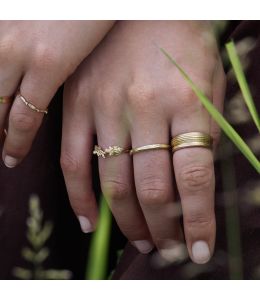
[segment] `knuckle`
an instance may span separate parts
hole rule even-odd
[[[168,188],[165,182],[161,179],[150,177],[146,178],[144,178],[140,183],[139,199],[141,204],[144,206],[148,206],[149,207],[162,205],[168,203]]]
[[[60,159],[60,164],[62,169],[64,173],[71,174],[76,174],[80,171],[80,167],[81,165],[78,159],[70,152],[66,151],[62,151]]]
[[[56,51],[47,45],[41,43],[36,46],[33,58],[33,67],[42,71],[44,70],[47,71],[51,69],[57,69],[55,68],[63,65],[60,62],[59,56]]]
[[[129,186],[125,183],[118,179],[114,178],[109,178],[111,179],[106,179],[102,181],[102,190],[107,197],[108,199],[108,201],[121,201],[127,198],[127,197],[130,193]]]
[[[200,227],[210,228],[211,227],[214,225],[214,218],[209,217],[209,215],[198,212],[196,213],[190,214],[186,216],[185,217],[185,226],[189,228]]]
[[[31,132],[36,127],[37,123],[36,119],[32,116],[25,113],[20,112],[16,112],[10,115],[10,121],[12,125],[15,129],[25,133],[27,132]]]
[[[202,110],[203,106],[203,105],[199,100],[197,96],[193,90],[187,85],[185,85],[181,84],[178,93],[178,98],[181,99],[181,107],[183,110],[187,110],[189,113],[194,110]],[[212,98],[212,86],[209,82],[198,79],[198,82],[201,82],[200,87],[204,94],[210,99]]]
[[[183,188],[188,191],[193,192],[199,191],[209,187],[212,184],[213,180],[214,173],[213,168],[211,165],[192,165],[194,166],[190,166],[183,168],[179,175],[180,179],[180,182]]]
[[[6,60],[7,57],[10,56],[10,53],[13,53],[15,48],[15,45],[13,37],[6,37],[2,39],[0,43],[0,51],[1,55],[0,57]]]
[[[149,107],[149,106],[154,103],[156,96],[155,92],[155,88],[149,83],[134,83],[128,87],[128,91],[127,91],[129,102],[130,100],[130,106],[135,110],[143,112],[145,108]]]

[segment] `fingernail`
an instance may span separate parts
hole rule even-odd
[[[84,216],[78,216],[79,224],[80,222],[81,229],[84,233],[88,233],[93,231],[93,229],[91,223],[88,218],[87,218]]]
[[[4,164],[5,162],[6,167],[11,168],[15,167],[17,165],[18,161],[17,159],[10,156],[6,155],[4,159]]]
[[[182,243],[176,240],[165,240],[162,244],[161,242],[161,247],[159,250],[159,252],[162,258],[168,262],[173,263],[175,263],[183,261],[187,258],[188,254],[187,255],[187,250],[186,246]]]
[[[144,254],[146,254],[150,252],[151,252],[154,247],[154,245],[150,242],[147,240],[136,240],[138,241],[133,241],[132,243],[138,250],[140,252]]]
[[[208,262],[210,258],[210,251],[208,245],[205,241],[196,241],[192,246],[192,251],[193,261],[198,264],[203,264]]]

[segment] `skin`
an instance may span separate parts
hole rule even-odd
[[[13,96],[19,89],[23,96],[37,107],[42,109],[46,109],[57,90],[74,71],[87,55],[91,52],[113,25],[114,21],[0,21],[0,90],[1,96]],[[8,120],[8,133],[5,140],[2,154],[5,164],[9,167],[14,167],[24,158],[29,151],[34,138],[42,121],[43,114],[35,112],[27,108],[17,96],[12,105],[1,105],[0,110],[0,129],[2,133],[3,131],[8,113],[10,109],[10,114]]]
[[[209,97],[221,111],[225,89],[225,78],[216,43],[209,23],[194,21],[119,21],[94,52],[80,66],[66,84],[64,95],[63,129],[61,163],[71,203],[76,215],[91,223],[85,231],[94,230],[97,219],[97,208],[91,181],[91,163],[93,147],[93,136],[97,135],[98,143],[102,148],[117,145],[128,148],[157,143],[168,144],[171,137],[185,132],[198,131],[212,134],[215,146],[219,137],[219,130],[174,66],[165,57],[160,51],[158,46],[163,47],[184,68],[194,81]],[[128,239],[143,253],[149,252],[154,244],[165,259],[171,259],[171,252],[176,244],[182,237],[178,219],[179,211],[177,192],[179,194],[183,215],[185,239],[190,257],[195,263],[206,263],[213,252],[215,240],[214,190],[215,182],[212,150],[204,148],[187,148],[172,154],[165,150],[149,151],[137,154],[132,157],[126,154],[105,159],[99,158],[99,169],[101,186],[119,226]]]
[[[20,88],[21,94],[39,108],[46,108],[59,86],[74,72],[65,85],[64,97],[61,163],[71,204],[85,232],[94,230],[98,217],[96,201],[92,187],[91,164],[93,146],[93,137],[97,134],[98,144],[104,148],[114,145],[130,148],[156,143],[168,144],[171,137],[181,133],[192,131],[201,131],[213,135],[215,145],[218,141],[219,131],[179,73],[160,51],[158,45],[169,52],[213,101],[221,111],[225,88],[225,78],[214,38],[209,23],[205,22],[167,21],[130,21],[118,22],[90,56],[80,64],[112,26],[112,22],[91,21],[85,22],[53,22],[2,22],[0,28],[0,58],[1,69],[0,83],[2,95],[12,95]],[[173,155],[167,150],[149,151],[137,154],[132,157],[126,154],[106,159],[99,158],[99,169],[102,190],[106,196],[112,211],[123,233],[141,252],[148,253],[155,244],[164,258],[171,259],[170,253],[177,241],[183,239],[178,218],[180,214],[178,194],[180,198],[184,222],[184,232],[189,254],[192,260],[198,263],[205,263],[213,252],[215,239],[214,190],[214,178],[213,155],[210,150],[203,148],[191,148],[178,151]],[[1,105],[0,117],[2,130],[9,108],[8,133],[4,143],[3,158],[7,166],[12,167],[18,164],[28,153],[35,135],[44,115],[32,111],[17,98],[11,107]],[[208,256],[205,249],[205,243],[209,247]],[[199,241],[204,241],[203,246],[195,243]],[[6,161],[7,155],[14,160]]]

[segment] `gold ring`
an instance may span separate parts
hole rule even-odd
[[[7,104],[12,102],[12,97],[6,96],[0,96],[0,104]]]
[[[130,153],[131,155],[136,154],[136,153],[145,151],[150,150],[167,149],[171,148],[170,147],[170,145],[166,144],[149,144],[151,145],[147,145],[131,149]]]
[[[45,110],[37,108],[35,105],[28,101],[19,93],[17,96],[18,97],[22,100],[22,102],[32,110],[36,112],[41,113],[47,114],[48,112],[48,110]]]
[[[171,143],[173,153],[174,152],[180,149],[191,147],[199,147],[212,148],[213,138],[208,134],[200,132],[188,132],[190,133],[186,133],[178,135],[172,138]]]
[[[93,153],[93,154],[98,156],[99,157],[105,158],[115,156],[117,156],[123,153],[129,153],[130,151],[129,149],[125,149],[119,146],[109,146],[108,148],[104,149],[97,145],[96,144]]]

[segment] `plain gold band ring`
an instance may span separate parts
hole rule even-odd
[[[27,100],[19,93],[18,92],[17,98],[18,96],[20,100],[27,106],[32,110],[38,113],[42,113],[47,114],[48,112],[48,110],[40,109],[38,108],[33,104]]]
[[[171,143],[173,153],[174,152],[181,149],[185,148],[194,147],[199,147],[212,148],[213,141],[212,137],[208,134],[200,132],[190,132],[182,134],[176,136],[172,138]]]
[[[151,145],[147,145],[139,147],[138,147],[131,149],[130,154],[132,155],[137,153],[146,151],[151,150],[155,150],[164,149],[168,150],[171,146],[167,144],[149,144]]]

